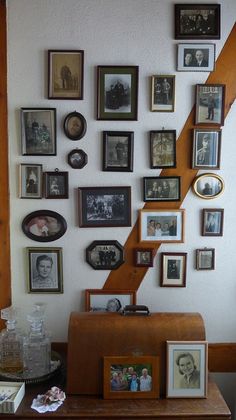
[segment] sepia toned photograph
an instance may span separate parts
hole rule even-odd
[[[153,75],[151,78],[151,111],[164,112],[174,112],[175,104],[175,75]]]
[[[215,249],[211,248],[204,248],[202,249],[197,249],[196,252],[196,269],[199,270],[214,270],[215,268]]]
[[[112,270],[117,269],[120,265],[124,263],[124,250],[122,245],[117,241],[102,240],[98,240],[92,242],[86,249],[86,260],[89,265],[93,268],[97,270]]]
[[[157,130],[155,131],[150,131],[150,164],[151,168],[155,169],[162,168],[172,168],[176,167],[176,130]]]
[[[177,177],[144,177],[143,179],[144,197],[144,201],[179,201],[181,196],[180,189],[180,177],[176,176]]]
[[[215,44],[191,44],[178,44],[177,49],[177,71],[194,71],[209,72],[214,70],[215,64]]]
[[[221,142],[221,129],[214,130],[216,129],[194,129],[193,134],[193,140],[192,163],[192,168],[197,169],[220,169],[220,164]]]
[[[38,199],[42,198],[42,168],[43,168],[41,164],[20,164],[20,198],[27,198]]]
[[[133,171],[133,145],[134,133],[129,131],[125,132],[119,131],[103,131],[103,171],[131,172]]]
[[[186,287],[186,273],[187,257],[187,253],[161,253],[161,284],[160,282],[161,287]]]
[[[203,209],[202,212],[202,236],[222,236],[223,234],[223,227],[224,213],[224,209],[220,209],[215,208],[211,209]]]
[[[118,290],[114,290],[92,289],[85,289],[85,310],[92,312],[120,312],[128,305],[136,305],[136,291],[130,290],[124,290],[126,291]]]
[[[139,231],[140,241],[149,242],[149,241],[160,242],[184,242],[184,209],[174,210],[168,210],[152,209],[154,210],[141,209],[139,212]]]
[[[85,135],[87,128],[87,123],[83,115],[75,111],[73,112],[68,114],[65,118],[63,126],[64,128],[65,135],[70,139],[76,141],[76,140],[80,140]]]
[[[61,172],[58,170],[53,171],[55,172],[45,172],[44,175],[44,184],[45,198],[50,199],[60,199],[64,198],[65,199],[69,198],[68,192],[69,190],[69,176],[68,172]]]
[[[193,182],[193,191],[200,197],[204,199],[213,199],[217,197],[223,193],[224,189],[224,182],[222,178],[218,175],[211,173],[207,173],[197,176]]]
[[[220,126],[224,125],[224,115],[225,93],[225,85],[221,84],[216,85],[212,85],[196,84],[196,107],[195,124],[212,124]]]
[[[22,222],[22,229],[26,236],[31,239],[40,242],[48,242],[53,241],[58,239],[65,234],[67,229],[67,225],[66,221],[63,216],[53,211],[47,210],[38,210],[27,215]]]
[[[134,248],[134,262],[135,266],[140,267],[151,267],[153,266],[154,254],[154,249],[152,248]]]

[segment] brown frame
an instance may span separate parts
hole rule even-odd
[[[161,255],[161,277],[160,286],[163,287],[186,287],[186,283],[187,261],[187,253],[166,252],[162,252]],[[179,260],[179,267],[177,264],[173,269],[173,262],[172,265],[171,270],[174,270],[170,272],[168,277],[169,266],[168,263],[169,257],[173,257],[172,260]]]
[[[45,198],[48,199],[68,199],[69,197],[69,173],[65,171],[61,172],[58,170],[54,170],[56,171],[44,172],[44,190]],[[59,179],[52,189],[52,187],[50,178],[54,178],[56,182],[56,178],[59,177]]]
[[[154,243],[158,242],[161,243],[180,243],[184,242],[185,218],[185,209],[162,209],[139,209],[139,238],[140,242],[147,243],[153,242]],[[162,229],[162,223],[163,226],[168,224],[168,231]],[[156,226],[161,224],[161,227],[157,230]],[[150,228],[148,230],[148,224],[150,224]],[[171,227],[171,233],[170,230],[170,225]],[[154,221],[154,223],[150,223]]]
[[[133,148],[134,140],[134,132],[130,131],[103,131],[103,171],[129,172],[133,172],[133,156],[134,152]],[[113,158],[109,158],[110,152],[117,154],[116,160],[112,157]],[[113,147],[109,146],[109,142],[114,143]],[[114,160],[113,164],[109,163],[109,159]],[[121,141],[120,137],[123,137],[123,143]],[[127,147],[124,143],[127,139]],[[119,146],[118,148],[118,143],[121,143]],[[114,141],[111,141],[113,137]]]
[[[93,309],[91,300],[92,296],[96,296],[97,295],[102,296],[102,295],[106,296],[110,296],[110,299],[116,299],[120,298],[119,301],[121,305],[121,307],[115,312],[119,312],[128,304],[135,305],[136,303],[136,291],[134,290],[121,290],[117,289],[111,290],[97,289],[86,289],[85,292],[85,311],[94,312],[100,311],[104,311],[108,312],[106,308],[102,307],[99,309]],[[124,297],[125,296],[130,296],[130,301],[131,302],[127,303],[124,301],[122,306],[122,297]]]
[[[196,270],[214,270],[215,268],[215,249],[213,248],[203,248],[201,249],[196,249]],[[205,252],[209,253],[211,254],[210,259],[211,257],[211,264],[207,266],[202,266],[201,261],[201,254]]]
[[[225,102],[225,84],[197,84],[196,87],[195,97],[196,101],[195,116],[195,125],[221,126],[225,125],[224,124]],[[215,112],[215,109],[220,105],[219,111]],[[220,116],[215,122],[215,115]],[[209,102],[209,98],[212,97],[210,104]]]
[[[224,213],[224,209],[214,208],[206,208],[202,209],[202,236],[223,236],[223,231]],[[211,215],[211,221],[213,216],[213,218],[213,223],[210,223],[207,228],[207,220]],[[216,214],[216,213],[219,213],[218,218]],[[219,220],[214,220],[216,218]]]
[[[150,166],[152,169],[167,168],[176,168],[176,130],[153,130],[149,132],[150,138]],[[155,162],[154,148],[157,148],[156,158],[158,162]],[[167,148],[163,147],[168,140]],[[171,148],[171,154],[167,149]],[[164,162],[163,160],[164,157]]]
[[[41,164],[22,163],[19,167],[20,177],[20,195],[19,193],[20,198],[25,199],[41,199],[43,195],[43,165]],[[28,179],[26,175],[27,171],[27,168],[31,168],[31,174],[30,172]]]
[[[134,265],[137,267],[153,267],[154,255],[154,249],[152,248],[146,248],[136,247],[138,248],[134,248]],[[148,257],[147,261],[143,260],[142,257],[142,253],[148,253]]]
[[[152,75],[151,78],[151,105],[150,107],[152,112],[174,112],[175,108],[175,75]],[[163,84],[162,80],[166,79],[166,80],[170,87],[166,95],[166,99],[163,93],[163,87],[162,89]]]

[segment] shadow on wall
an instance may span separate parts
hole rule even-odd
[[[216,383],[220,390],[231,412],[232,418],[232,420],[236,420],[236,373],[211,373],[210,375],[213,380]]]

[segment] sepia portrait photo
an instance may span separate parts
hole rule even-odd
[[[151,168],[155,169],[156,168],[172,168],[176,167],[176,130],[159,130],[157,131],[150,131],[150,152]]]

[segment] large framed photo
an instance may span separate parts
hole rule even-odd
[[[177,71],[194,71],[209,72],[214,70],[215,64],[215,44],[193,44],[187,43],[189,44],[178,44],[177,63]]]
[[[50,242],[58,239],[63,236],[67,229],[67,225],[66,221],[63,216],[58,213],[48,210],[39,210],[33,212],[29,214],[23,219],[22,224],[22,229],[26,236],[31,239],[38,242]]]
[[[39,248],[35,247],[33,248],[27,248],[27,253],[29,270],[28,291],[30,293],[63,293],[63,282],[62,259],[62,248],[57,247],[55,248]]]
[[[171,176],[167,177],[144,177],[143,179],[144,201],[179,201],[181,197],[180,184],[180,177],[176,176],[172,177]]]
[[[139,233],[140,241],[147,242],[184,242],[184,218],[185,212],[183,209],[173,210],[169,209],[165,210],[161,209],[155,209],[149,210],[145,209],[141,209],[139,212]]]
[[[56,155],[56,108],[21,108],[21,125],[22,155],[52,155],[52,156]]]
[[[207,373],[208,359],[208,343],[205,341],[167,341],[167,398],[207,398],[207,379],[208,371]]]
[[[164,112],[174,112],[175,106],[175,75],[152,75],[151,78],[151,111]]]
[[[29,198],[38,199],[42,198],[42,165],[40,164],[32,164],[28,163],[30,164],[20,164],[20,198]]]
[[[192,162],[192,168],[197,169],[219,169],[220,167],[221,140],[221,129],[193,129],[193,139]]]
[[[96,240],[91,243],[86,249],[86,260],[89,265],[93,268],[97,270],[112,270],[117,268],[124,263],[124,250],[122,245],[118,241],[106,240]]]
[[[194,4],[175,4],[175,39],[197,39],[201,40],[208,39],[220,39],[220,17],[221,19],[220,13],[221,11],[220,4],[210,4],[200,3]]]
[[[104,356],[103,389],[103,395],[105,399],[131,399],[158,398],[160,393],[160,364],[158,356]]]
[[[80,140],[85,134],[87,129],[87,123],[84,117],[81,113],[75,111],[70,113],[65,117],[63,126],[65,134],[68,138],[74,141]]]
[[[68,99],[79,100],[83,99],[83,83],[84,61],[84,50],[48,50],[48,99]]]
[[[187,257],[187,253],[161,253],[161,287],[186,287],[186,273]]]
[[[66,199],[70,196],[68,195],[69,187],[68,185],[69,181],[69,177],[68,172],[61,172],[58,170],[53,171],[55,172],[45,172],[44,175],[44,184],[45,198],[50,199],[62,199],[62,198]]]
[[[195,194],[204,199],[212,199],[216,198],[223,193],[224,189],[224,182],[222,178],[218,175],[211,173],[206,173],[196,177],[193,182],[192,187]]]
[[[85,289],[85,310],[92,312],[121,312],[125,306],[130,305],[136,305],[136,291],[130,290],[114,290],[92,289]]]
[[[223,234],[223,227],[224,213],[224,209],[210,208],[205,208],[207,209],[202,209],[202,236],[222,236]]]
[[[195,124],[201,124],[216,125],[220,126],[224,125],[224,115],[225,93],[225,85],[221,84],[213,84],[209,85],[201,84],[196,84],[196,107]]]
[[[140,267],[151,267],[153,266],[154,254],[154,249],[152,248],[148,248],[144,247],[142,248],[134,248],[134,262],[135,266]]]
[[[215,249],[213,248],[204,248],[202,249],[197,249],[196,252],[196,269],[199,270],[214,270],[215,268]]]
[[[112,66],[97,66],[97,120],[137,120],[138,114],[138,66]]]
[[[78,188],[79,196],[79,227],[108,227],[131,226],[131,187],[128,186],[124,187],[112,186],[114,187],[84,187]]]
[[[155,169],[162,168],[176,168],[176,130],[156,130],[154,131],[150,131],[150,164],[151,168]]]
[[[133,145],[134,133],[130,131],[103,131],[103,171],[110,171],[129,172],[133,172]]]

